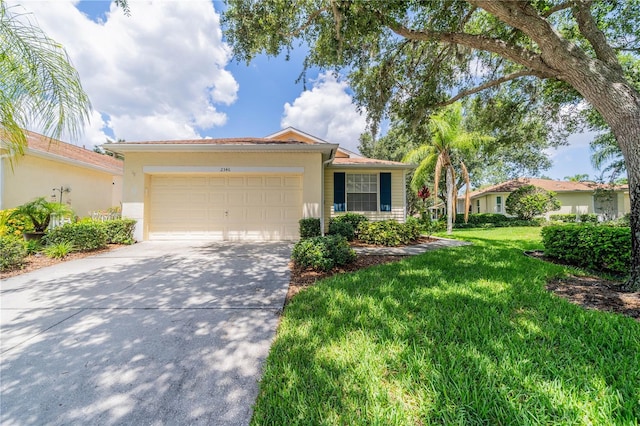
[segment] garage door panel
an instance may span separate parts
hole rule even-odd
[[[195,238],[225,240],[289,240],[298,238],[298,222],[302,214],[302,177],[289,175],[151,175],[151,181],[149,207],[149,239],[191,239]]]

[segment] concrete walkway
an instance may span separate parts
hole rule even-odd
[[[258,244],[161,242],[144,242],[130,247],[42,269],[5,280],[0,285],[1,308],[0,325],[0,425],[60,425],[64,424],[127,425],[246,425],[250,420],[263,364],[273,340],[289,282],[288,264],[291,246],[283,243]]]
[[[435,242],[399,247],[354,247],[355,253],[375,255],[417,255],[429,251],[443,248],[456,247],[471,245],[471,242],[435,237],[429,237],[436,240]]]

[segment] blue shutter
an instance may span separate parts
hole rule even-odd
[[[334,212],[346,212],[345,181],[345,172],[334,172]]]
[[[380,211],[384,211],[389,212],[391,211],[391,173],[380,173]]]

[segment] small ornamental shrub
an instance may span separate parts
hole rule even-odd
[[[575,265],[597,270],[608,271],[623,274],[628,272],[631,260],[631,233],[629,228],[588,224],[568,224],[548,226],[542,229],[542,238],[546,255]]]
[[[303,239],[309,238],[316,237],[321,235],[320,222],[320,218],[304,218],[299,220],[299,228],[300,238]]]
[[[322,271],[329,271],[335,266],[345,265],[352,262],[356,259],[355,251],[350,247],[347,240],[343,236],[337,235],[331,235],[329,236],[321,236],[309,238],[300,241],[295,244],[292,253],[292,259],[296,265],[302,268],[309,268]]]
[[[388,246],[396,246],[409,243],[415,240],[421,235],[421,231],[417,222],[404,223],[400,223],[394,220],[384,220],[386,221],[367,222],[363,222],[359,225],[358,232],[358,238],[362,241],[369,244]]]
[[[549,220],[554,221],[568,223],[574,223],[578,221],[578,215],[574,214],[553,214],[549,216]]]
[[[102,222],[98,222],[105,230],[107,237],[107,244],[133,244],[135,241],[133,237],[134,229],[135,231],[136,220],[130,219],[115,219],[113,220],[109,220]]]
[[[45,255],[50,258],[60,259],[64,258],[73,251],[74,251],[74,247],[72,243],[68,242],[62,242],[47,246],[44,250]]]
[[[337,223],[344,222],[349,223],[357,233],[357,230],[361,222],[368,222],[368,218],[364,215],[356,213],[346,213],[333,217],[330,222],[339,222]]]
[[[19,267],[23,264],[27,254],[23,242],[19,239],[13,236],[0,236],[0,271],[11,270]]]
[[[41,240],[37,239],[31,239],[33,240],[28,240],[23,242],[23,244],[28,255],[32,255],[41,252],[43,248]]]
[[[355,230],[351,223],[344,221],[335,221],[332,219],[329,225],[329,235],[340,235],[344,237],[349,241],[355,240]]]
[[[507,214],[516,216],[522,220],[529,220],[534,217],[560,208],[560,202],[557,200],[555,192],[545,190],[533,185],[524,185],[511,193],[507,198],[505,202],[505,206]]]
[[[46,245],[54,245],[65,242],[70,242],[77,251],[90,251],[103,248],[107,245],[107,234],[104,227],[101,223],[92,221],[80,222],[68,224],[55,228],[45,235],[44,239]]]

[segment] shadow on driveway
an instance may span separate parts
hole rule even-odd
[[[224,243],[146,242],[119,250],[58,265],[5,280],[1,288],[1,378],[0,423],[5,424],[248,424],[257,392],[262,365],[273,339],[288,287],[290,246],[282,243],[239,244]]]

